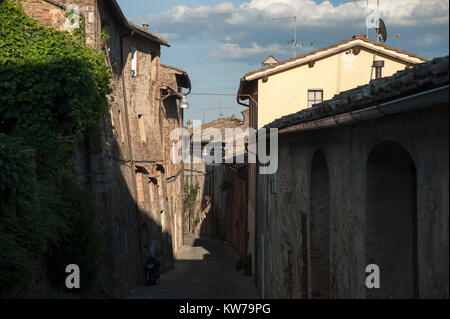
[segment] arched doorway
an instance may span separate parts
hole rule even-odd
[[[329,218],[330,202],[329,175],[326,160],[324,154],[320,151],[316,151],[313,158],[311,167],[310,192],[309,237],[309,256],[308,260],[309,268],[309,298],[330,298],[330,225]]]
[[[366,264],[377,264],[380,270],[380,288],[367,289],[367,298],[413,298],[417,296],[416,228],[416,169],[413,161],[408,152],[399,144],[392,142],[384,142],[376,146],[369,155],[367,165],[366,198]]]

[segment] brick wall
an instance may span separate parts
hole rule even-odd
[[[65,30],[64,26],[66,21],[66,17],[65,10],[42,0],[29,0],[23,3],[23,10],[27,15],[48,25],[58,30]],[[55,2],[63,6],[63,1],[60,0]]]
[[[182,185],[179,178],[172,181],[166,181],[176,169],[169,164],[166,168],[166,157],[163,148],[162,128],[165,118],[160,112],[159,93],[160,77],[160,46],[137,35],[125,35],[131,33],[121,23],[114,18],[110,1],[97,0],[54,1],[56,5],[43,0],[30,0],[24,3],[24,11],[32,17],[41,21],[58,30],[67,30],[66,25],[65,10],[57,5],[77,4],[85,20],[86,42],[94,48],[101,50],[105,53],[114,73],[112,84],[114,90],[111,95],[114,101],[110,106],[109,112],[102,124],[101,134],[91,132],[83,145],[79,146],[74,162],[75,169],[79,172],[81,179],[90,185],[102,214],[102,262],[100,278],[109,294],[116,296],[126,296],[135,286],[143,284],[143,269],[145,245],[155,244],[161,256],[162,269],[169,269],[173,264],[173,252],[181,247],[182,232],[175,229],[180,226],[180,215],[182,210],[180,189]],[[136,48],[138,73],[136,77],[131,76],[131,49]],[[106,31],[111,37],[105,44],[100,38],[101,18],[107,21]],[[159,176],[157,185],[153,183],[153,178]],[[138,115],[143,115],[141,122]],[[164,211],[161,215],[161,205]]]

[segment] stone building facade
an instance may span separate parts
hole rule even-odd
[[[160,120],[160,124],[164,154],[165,167],[166,171],[167,197],[166,196],[167,207],[169,214],[165,215],[171,220],[166,220],[165,225],[170,225],[171,229],[173,250],[176,257],[180,250],[183,243],[183,227],[184,210],[183,203],[184,199],[183,195],[184,191],[184,167],[183,163],[174,163],[172,159],[172,145],[173,141],[170,138],[172,131],[183,126],[183,111],[179,106],[179,99],[181,98],[182,88],[190,90],[185,94],[189,94],[191,87],[190,79],[186,71],[179,68],[161,64],[160,73],[161,78],[160,85],[160,104]]]
[[[227,231],[226,235],[226,239],[237,252],[241,256],[247,255],[247,250],[249,238],[248,225],[248,218],[247,214],[248,210],[248,165],[247,160],[243,163],[234,163],[226,164],[226,179],[228,183],[226,207],[227,223],[226,227]]]
[[[344,92],[331,99],[306,110],[283,117],[265,127],[279,129],[279,161],[277,174],[271,175],[259,175],[257,197],[255,274],[260,295],[265,298],[449,298],[449,286],[448,135],[449,79],[448,56],[421,64],[390,77],[372,81],[368,85]],[[377,264],[380,270],[380,289],[366,289],[366,266],[370,264]]]
[[[144,282],[144,254],[147,248],[154,247],[163,271],[173,267],[173,259],[181,247],[182,243],[181,214],[183,210],[181,197],[182,187],[182,164],[174,165],[166,152],[170,147],[167,135],[171,128],[181,126],[183,114],[179,111],[177,99],[181,95],[162,101],[162,87],[169,87],[180,94],[182,87],[190,88],[189,78],[185,72],[181,76],[160,67],[160,46],[169,46],[167,42],[148,30],[148,26],[138,27],[127,20],[115,0],[30,0],[23,3],[24,12],[56,29],[69,31],[74,29],[73,22],[80,21],[85,34],[86,44],[105,53],[114,75],[109,113],[103,120],[101,134],[91,132],[83,145],[79,145],[74,160],[74,167],[78,171],[81,181],[91,188],[101,211],[102,239],[102,261],[100,279],[111,296],[125,296],[135,287]],[[66,19],[66,12],[72,13]],[[108,34],[107,39],[101,35]]]
[[[191,221],[187,215],[186,228],[197,235],[221,240],[229,242],[241,255],[245,254],[246,240],[246,203],[242,202],[240,195],[244,194],[247,187],[246,180],[246,163],[235,165],[223,163],[214,163],[208,164],[200,157],[197,163],[186,164],[185,171],[185,180],[199,185],[200,190],[197,196],[196,208],[190,215]],[[236,147],[237,134],[226,140],[225,129],[240,129],[245,135],[248,128],[248,113],[244,110],[242,120],[233,115],[229,117],[216,119],[201,126],[201,144],[203,151],[208,143],[217,143],[217,150],[221,152],[220,159],[227,160],[226,145],[227,141],[232,140],[235,146],[232,153],[227,155],[233,157],[239,154],[244,154],[246,150],[242,147]],[[218,129],[221,133],[221,139],[208,135],[208,128]]]

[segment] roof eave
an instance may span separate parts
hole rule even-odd
[[[169,47],[171,46],[164,40],[156,38],[147,33],[146,33],[131,25],[130,24],[126,18],[122,10],[116,0],[110,0],[123,25],[130,30],[149,40],[150,40],[164,46]]]
[[[185,72],[181,74],[177,74],[176,76],[178,79],[178,77],[182,78],[179,82],[180,86],[187,89],[191,90],[191,82],[189,77],[187,73],[188,72]],[[177,81],[178,83],[178,80]]]
[[[248,86],[246,84],[250,83],[251,82],[255,80],[246,80],[244,76],[243,78],[240,79],[240,83],[236,97],[236,99],[237,103],[244,106],[249,107],[250,105],[245,104],[240,101],[245,101],[250,99],[249,95],[253,92],[247,91]]]
[[[392,56],[407,63],[416,64],[415,60],[421,60],[426,63],[429,59],[414,55],[408,55],[409,59],[401,56],[402,55],[407,55],[406,53],[391,53],[386,51],[393,50],[385,47],[379,47],[375,48],[375,43],[365,39],[357,38],[348,40],[339,44],[334,45],[328,49],[321,52],[320,50],[315,51],[300,57],[283,61],[280,61],[278,65],[276,64],[268,68],[251,72],[245,75],[244,79],[248,81],[259,79],[264,76],[268,76],[276,73],[285,71],[325,57],[328,55],[325,53],[331,51],[331,55],[335,54],[341,51],[344,51],[356,46],[361,46],[369,50],[375,51],[385,55]],[[318,54],[320,56],[314,56]],[[344,46],[340,48],[339,46]]]
[[[169,65],[161,64],[160,65],[161,67],[175,74],[177,80],[177,84],[181,87],[191,90],[191,81],[188,74],[185,70],[175,67]]]
[[[169,47],[171,46],[164,40],[165,41],[156,38],[147,33],[144,32],[133,26],[128,23],[127,23],[126,27],[131,30],[133,31],[137,34],[147,39],[157,43],[164,46]]]

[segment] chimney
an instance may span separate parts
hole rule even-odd
[[[149,24],[142,24],[142,27],[146,30],[148,31],[149,29]]]

